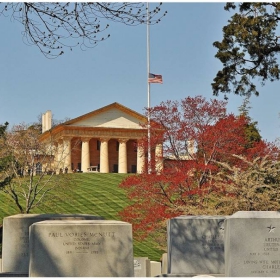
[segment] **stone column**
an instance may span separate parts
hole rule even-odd
[[[81,158],[81,171],[86,172],[87,172],[89,167],[90,167],[90,153],[89,144],[90,138],[86,137],[87,138],[81,138],[82,143]]]
[[[59,174],[60,173],[60,169],[64,168],[63,167],[62,163],[63,151],[63,143],[62,139],[58,139],[56,148],[57,146],[55,165],[55,170],[56,174]]]
[[[155,167],[156,171],[158,174],[162,172],[163,168],[163,153],[162,144],[157,144],[155,150]]]
[[[57,141],[53,141],[51,155],[53,155],[53,161],[50,167],[50,169],[54,171],[56,173],[57,164],[58,154],[58,143]]]
[[[71,150],[72,152],[71,145],[71,141],[72,137],[63,137],[63,142],[64,164],[64,172],[67,173],[72,173],[71,158]]]
[[[109,156],[108,145],[108,141],[111,139],[109,138],[101,138],[100,141],[100,173],[109,173]]]
[[[126,142],[130,139],[118,139],[119,143],[119,147],[118,164],[118,173],[127,173],[127,149]]]
[[[142,145],[141,146],[139,139],[137,142],[137,173],[143,173],[144,169],[145,159],[144,149]]]

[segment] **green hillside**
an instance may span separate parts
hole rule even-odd
[[[36,209],[31,213],[73,213],[81,213],[101,216],[108,220],[120,220],[117,213],[130,203],[129,202],[125,195],[125,191],[118,187],[119,184],[128,174],[117,174],[113,173],[109,174],[91,173],[77,173],[75,174],[68,174],[72,176],[71,181],[74,182],[73,186],[67,190],[62,192],[57,191],[58,197],[62,197],[62,201],[50,199],[47,204],[42,206],[41,208]],[[151,240],[147,240],[139,242],[134,240],[134,256],[141,257],[148,257],[152,260],[159,261],[161,257],[162,252],[156,248],[155,244]],[[0,205],[0,225],[4,217],[16,214],[19,214],[14,203],[10,201],[8,197],[2,192],[0,192],[0,199],[2,203]]]

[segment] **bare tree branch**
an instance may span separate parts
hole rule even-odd
[[[94,47],[100,42],[109,38],[111,34],[102,35],[109,27],[109,22],[121,23],[130,26],[135,26],[141,24],[155,24],[160,22],[167,12],[161,12],[161,3],[154,9],[147,14],[145,3],[140,3],[134,2],[130,3],[122,2],[59,2],[27,2],[17,3],[12,2],[8,3],[0,3],[0,16],[10,17],[12,21],[18,21],[24,26],[23,39],[27,44],[36,45],[46,58],[55,58],[61,55],[67,50],[71,50],[77,46],[84,48],[90,48]]]

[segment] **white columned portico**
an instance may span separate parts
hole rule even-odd
[[[137,173],[143,173],[144,169],[145,159],[144,149],[142,145],[141,144],[140,140],[138,140],[137,143]]]
[[[100,173],[109,173],[109,154],[108,143],[110,139],[111,138],[100,138]]]
[[[67,173],[72,173],[71,162],[71,141],[72,137],[63,137],[63,142],[64,164],[64,169],[65,173],[67,168]]]
[[[86,137],[87,138],[81,138],[82,143],[81,158],[81,171],[86,172],[87,172],[89,167],[90,167],[90,153],[89,144],[90,138]]]
[[[118,139],[119,143],[119,147],[118,164],[118,173],[127,173],[127,148],[126,144],[129,139]]]
[[[155,167],[156,171],[158,174],[162,172],[163,168],[163,149],[162,144],[157,144],[155,150]]]

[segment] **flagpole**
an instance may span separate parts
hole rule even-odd
[[[147,2],[147,87],[148,105],[148,174],[152,173],[151,172],[151,143],[150,127],[150,84],[148,80],[149,79],[150,67],[150,39],[149,20],[149,2]]]

